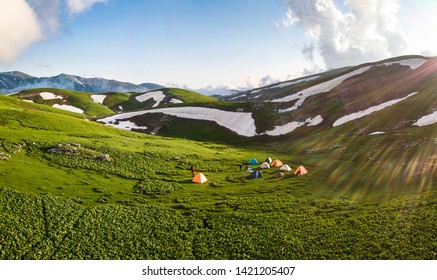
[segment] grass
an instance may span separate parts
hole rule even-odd
[[[335,128],[330,133],[321,132],[305,139],[275,144],[276,149],[245,143],[235,138],[235,145],[148,135],[115,129],[83,119],[82,115],[54,109],[49,106],[24,102],[12,97],[0,96],[0,152],[11,155],[10,160],[0,160],[0,234],[5,237],[0,242],[0,259],[435,259],[437,247],[435,234],[437,197],[435,172],[429,176],[410,174],[409,165],[401,165],[401,159],[416,163],[435,154],[435,132],[429,127],[402,131],[413,140],[428,135],[427,140],[413,147],[402,146],[406,140],[395,135],[348,135],[348,126]],[[245,163],[254,156],[260,162],[268,156],[280,159],[294,169],[303,163],[310,173],[299,177],[289,173],[276,179],[277,168],[262,170],[263,178],[251,179],[248,172],[239,170],[237,163]],[[77,143],[82,145],[71,154],[49,152],[54,146],[67,143]],[[190,165],[209,179],[205,184],[191,183]],[[108,153],[111,161],[103,161],[94,156]],[[211,135],[214,129],[210,128],[201,137]]]
[[[40,89],[33,89],[21,91],[20,93],[16,94],[17,97],[35,102],[41,104],[51,105],[56,104],[61,104],[70,105],[82,109],[86,115],[91,116],[97,117],[109,115],[115,113],[106,106],[94,102],[91,97],[92,93],[76,92],[77,91],[46,88],[42,88]],[[64,98],[62,100],[58,99],[48,100],[44,100],[39,94],[42,92],[50,92],[58,96],[62,96]]]

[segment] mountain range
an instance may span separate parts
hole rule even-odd
[[[54,88],[72,90],[83,92],[92,92],[96,93],[113,92],[143,92],[163,88],[163,86],[152,83],[148,83],[136,84],[101,78],[86,78],[74,75],[62,74],[51,77],[36,77],[17,71],[0,73],[0,92],[5,94],[17,92],[23,90],[37,88]]]
[[[188,104],[179,104],[168,107],[155,106],[153,110],[143,110],[110,116],[99,121],[106,123],[117,123],[121,121],[130,121],[141,127],[155,131],[162,127],[162,122],[155,120],[165,118],[165,123],[173,128],[165,130],[171,134],[180,131],[183,137],[193,136],[203,120],[228,131],[217,135],[228,135],[237,138],[294,137],[302,137],[346,125],[353,126],[352,130],[359,134],[388,133],[405,128],[423,125],[426,119],[432,119],[437,109],[436,89],[437,79],[437,58],[429,58],[418,56],[405,56],[361,65],[333,70],[327,72],[275,84],[223,97],[220,103],[215,103],[192,106]],[[191,119],[189,127],[182,128],[186,119]],[[197,122],[199,126],[193,125]]]

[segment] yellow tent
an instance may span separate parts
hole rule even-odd
[[[307,174],[308,172],[304,166],[299,166],[294,173],[294,174],[299,176],[302,175]]]
[[[284,164],[278,159],[275,159],[270,165],[272,167],[280,167]]]
[[[192,181],[196,183],[203,183],[207,181],[207,179],[205,175],[201,173],[199,173],[193,177]]]

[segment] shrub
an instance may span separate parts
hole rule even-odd
[[[134,193],[136,193],[146,195],[158,195],[167,194],[171,192],[180,187],[181,186],[177,183],[173,182],[169,182],[158,180],[150,179],[146,179],[137,183],[134,187]]]

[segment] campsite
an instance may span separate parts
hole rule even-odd
[[[356,184],[340,186],[343,176],[331,177],[340,170],[345,171],[354,165],[329,166],[317,156],[307,153],[297,154],[278,152],[254,145],[242,147],[142,134],[117,129],[84,120],[79,116],[50,109],[46,107],[0,96],[2,103],[1,149],[12,158],[0,161],[2,179],[0,192],[2,247],[0,254],[1,259],[349,259],[397,259],[434,258],[435,243],[433,237],[437,198],[434,192],[421,192],[398,185],[397,189],[377,186],[374,182],[383,179],[382,174],[367,176],[368,166],[357,166],[355,174],[349,174],[349,181]],[[269,157],[287,164],[291,171],[281,170],[282,167],[259,168]],[[262,159],[247,167],[261,172],[262,178],[252,178],[247,170],[240,171],[238,163],[248,164],[252,159]],[[192,165],[208,179],[205,183],[193,183],[190,169]],[[293,173],[303,164],[309,172],[301,177]],[[21,111],[11,110],[11,106],[26,109]],[[284,176],[276,176],[278,171]]]

